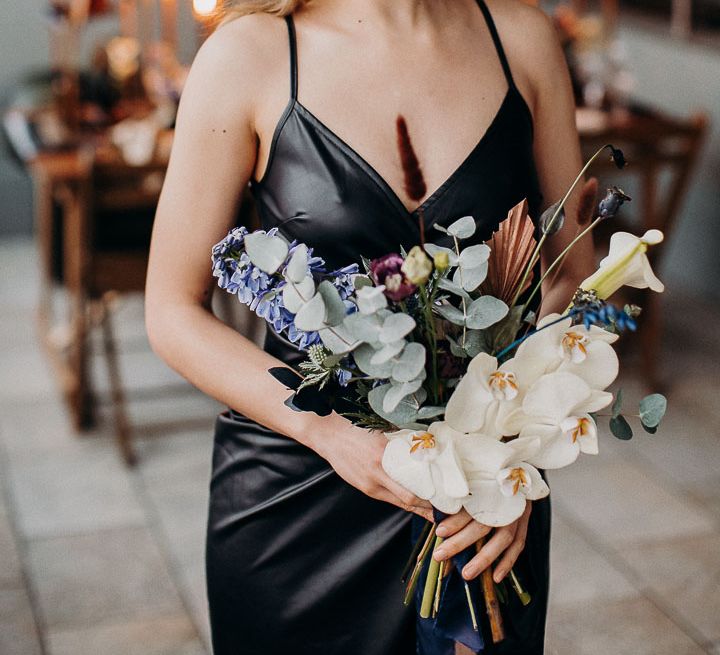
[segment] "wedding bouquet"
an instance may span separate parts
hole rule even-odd
[[[620,151],[608,145],[591,157],[564,198],[545,211],[535,225],[524,200],[513,208],[487,243],[473,243],[475,220],[467,215],[444,227],[436,224],[437,238],[414,247],[330,272],[307,244],[287,241],[278,230],[248,232],[244,227],[234,228],[212,251],[213,273],[219,284],[267,321],[270,328],[308,354],[297,370],[279,366],[270,372],[293,392],[286,402],[293,409],[325,415],[336,410],[358,425],[385,432],[388,440],[382,463],[389,476],[436,509],[436,522],[426,524],[406,573],[406,602],[411,602],[422,571],[426,571],[420,613],[426,619],[437,615],[451,583],[453,565],[429,557],[442,539],[434,534],[437,521],[464,508],[475,520],[490,526],[504,526],[520,518],[528,501],[546,497],[550,491],[539,470],[570,466],[581,455],[598,453],[598,419],[608,415],[611,432],[623,440],[632,437],[632,429],[622,413],[622,396],[606,391],[618,374],[619,362],[612,345],[624,329],[635,330],[639,307],[615,308],[607,299],[623,285],[662,291],[664,287],[652,271],[645,251],[664,237],[657,229],[640,236],[617,231],[597,272],[582,283],[563,314],[551,314],[536,322],[541,284],[559,269],[574,245],[602,221],[609,220],[629,198],[616,186],[596,205],[596,180],[584,184],[577,221],[582,229],[558,258],[539,276],[538,264],[544,243],[563,226],[565,203],[594,159],[607,148],[618,165],[625,164]],[[402,119],[398,120],[398,130],[408,195],[422,197],[425,187]],[[664,397],[655,393],[642,400],[637,415],[644,430],[655,433],[667,406]],[[496,641],[503,636],[490,569],[481,576],[481,588]],[[459,567],[454,584],[467,597],[467,619],[478,634],[478,617],[470,584],[459,579]],[[509,582],[524,604],[531,601],[513,571]],[[461,567],[476,551],[470,549],[453,564]]]

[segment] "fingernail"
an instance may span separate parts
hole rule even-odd
[[[446,556],[446,551],[441,548],[440,548],[434,551],[434,558],[439,561],[439,560],[443,560]]]
[[[447,535],[448,531],[447,527],[441,525],[437,528],[436,532],[437,536],[443,537]]]
[[[472,575],[472,569],[469,567],[465,567],[462,571],[462,575],[464,579],[470,579]]]
[[[493,577],[495,582],[499,584],[504,578],[507,572],[503,571],[496,571]]]

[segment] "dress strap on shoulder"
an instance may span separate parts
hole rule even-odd
[[[298,86],[298,74],[297,51],[297,44],[295,27],[292,14],[287,14],[285,18],[288,30],[290,61],[290,85],[291,97],[293,100],[297,100]]]
[[[510,87],[515,87],[515,83],[511,71],[497,28],[490,12],[484,0],[476,0],[479,7],[483,14],[495,46],[497,53],[508,83]]]

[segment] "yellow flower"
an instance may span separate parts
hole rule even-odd
[[[422,285],[426,283],[432,271],[432,262],[419,245],[415,246],[409,252],[401,267],[401,271],[410,282],[417,285]]]
[[[434,254],[433,259],[434,266],[436,270],[440,273],[442,273],[448,269],[449,265],[449,257],[447,252],[443,251],[439,251]]]

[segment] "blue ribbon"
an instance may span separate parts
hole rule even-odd
[[[441,581],[442,586],[439,606],[437,614],[434,618],[422,619],[419,614],[428,569],[426,565],[420,576],[415,593],[415,600],[418,613],[417,624],[417,655],[454,655],[456,642],[463,644],[475,653],[480,653],[484,647],[484,641],[478,624],[478,630],[474,629],[468,603],[464,580],[461,574],[462,569],[476,553],[473,545],[453,557],[453,567]],[[469,587],[477,621],[481,622],[480,609],[484,607],[476,584],[470,582]],[[418,539],[425,520],[416,515],[413,519],[413,538]],[[447,516],[434,509],[434,519],[437,524]]]

